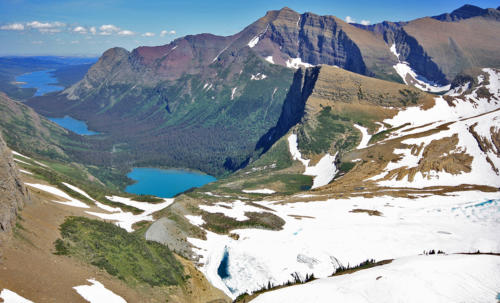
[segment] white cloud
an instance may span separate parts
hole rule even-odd
[[[142,35],[142,36],[147,37],[151,37],[155,36],[155,34],[151,32],[147,32],[143,34]]]
[[[355,19],[350,16],[346,16],[345,21],[348,23],[355,23]]]
[[[112,33],[119,32],[120,30],[120,28],[114,25],[110,24],[106,24],[99,27],[100,31],[102,31],[98,34],[103,35],[111,35]]]
[[[89,28],[90,33],[93,35],[95,35],[97,30],[96,29],[96,28],[97,27],[93,26]]]
[[[74,28],[73,31],[81,34],[85,34],[87,33],[87,29],[86,28],[81,26],[78,26]]]
[[[102,25],[99,29],[102,31],[108,31],[112,32],[115,31],[119,31],[120,29],[120,28],[116,26],[111,24],[106,24],[108,25]]]
[[[11,23],[13,24],[8,24],[1,26],[0,27],[1,30],[24,30],[24,25],[20,23]]]
[[[363,25],[369,25],[372,23],[368,20],[361,20],[360,24],[361,23]]]
[[[73,40],[75,41],[71,41],[71,44],[78,44],[81,42],[77,40]]]
[[[37,29],[39,32],[44,33],[54,33],[61,32],[62,28],[66,26],[66,24],[61,22],[55,21],[57,22],[47,22],[31,21],[33,22],[28,22],[26,23],[26,27],[33,29]]]
[[[43,44],[43,41],[42,41],[36,40],[38,41],[32,41],[32,44]]]
[[[135,33],[129,30],[121,30],[123,31],[119,31],[118,34],[118,35],[125,36],[131,36],[135,34]]]
[[[162,30],[160,34],[161,37],[163,37],[167,35],[167,34],[171,35],[175,35],[176,33],[176,31],[174,30],[166,31],[168,30]]]
[[[31,28],[42,29],[48,29],[60,27],[64,27],[65,25],[64,23],[58,22],[47,22],[45,23],[37,21],[31,21],[33,22],[28,22],[26,25]]]

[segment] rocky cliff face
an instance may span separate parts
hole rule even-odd
[[[18,212],[29,200],[29,195],[26,188],[20,178],[18,170],[15,164],[10,151],[1,137],[0,138],[0,240],[3,240],[7,234],[11,232],[12,228],[15,224]]]
[[[264,153],[278,140],[290,130],[290,128],[299,123],[304,115],[306,101],[312,93],[319,74],[320,67],[313,67],[315,68],[300,69],[295,73],[293,82],[288,93],[283,105],[283,108],[279,119],[275,127],[271,128],[265,135],[261,137],[256,146],[256,150]]]

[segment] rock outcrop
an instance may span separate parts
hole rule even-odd
[[[27,190],[20,178],[19,173],[10,151],[0,135],[0,243],[12,230],[16,222],[18,211],[23,208],[26,203],[30,200],[28,191]]]

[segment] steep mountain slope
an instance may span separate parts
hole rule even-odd
[[[130,52],[120,48],[108,49],[82,80],[60,94],[31,99],[28,104],[44,115],[57,116],[68,114],[88,122],[91,127],[109,135],[120,152],[114,155],[116,162],[138,165],[188,167],[219,175],[223,175],[244,166],[255,159],[254,148],[257,142],[278,120],[283,103],[293,81],[291,68],[321,64],[334,65],[360,74],[412,84],[424,90],[443,91],[456,74],[469,67],[498,67],[499,42],[492,37],[500,23],[493,16],[497,10],[488,10],[488,14],[474,14],[469,18],[453,17],[453,22],[425,18],[405,23],[384,23],[371,26],[349,24],[333,16],[320,16],[310,13],[300,14],[286,7],[278,11],[270,11],[264,16],[235,35],[225,37],[203,34],[180,38],[167,45],[152,47],[140,47]],[[457,57],[449,60],[450,47],[454,47]],[[473,39],[488,41],[481,44]],[[465,15],[459,11],[452,16]],[[431,30],[437,26],[443,30]]]

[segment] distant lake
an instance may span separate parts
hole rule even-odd
[[[95,135],[99,133],[92,131],[88,130],[87,124],[83,121],[78,120],[73,118],[69,116],[65,116],[62,118],[51,118],[49,117],[48,119],[56,123],[62,127],[81,135]]]
[[[211,182],[216,181],[216,178],[205,174],[182,170],[174,169],[139,168],[133,168],[133,170],[126,176],[138,182],[134,184],[126,187],[126,192],[137,194],[147,194],[165,198],[170,198],[193,187],[199,187]]]
[[[59,91],[65,88],[61,86],[51,85],[56,83],[59,81],[50,73],[55,70],[45,70],[43,71],[38,71],[24,74],[15,78],[17,82],[25,82],[25,84],[20,84],[20,88],[36,88],[37,90],[34,96],[40,96],[45,94],[51,92]]]

